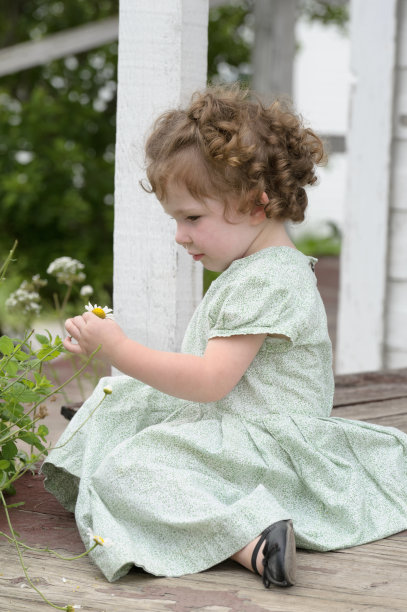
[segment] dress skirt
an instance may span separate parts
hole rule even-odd
[[[73,512],[85,546],[90,547],[88,530],[113,542],[112,546],[97,546],[90,556],[109,581],[117,580],[135,565],[154,575],[177,576],[202,571],[228,558],[251,541],[270,524],[282,519],[293,518],[297,547],[321,551],[350,547],[384,537],[407,528],[407,436],[396,429],[332,417],[320,417],[275,411],[265,416],[243,418],[225,408],[221,413],[215,404],[198,404],[172,398],[170,405],[167,396],[129,377],[103,378],[92,395],[74,417],[42,468],[46,488],[57,497],[64,507]],[[114,393],[105,396],[103,387],[110,384]]]

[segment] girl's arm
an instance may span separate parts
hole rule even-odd
[[[216,401],[228,394],[239,381],[259,350],[267,334],[233,336],[226,338],[216,338],[209,340],[203,357],[188,354],[167,352],[150,349],[128,338],[114,321],[106,319],[102,320],[92,313],[85,313],[84,315],[67,320],[65,326],[68,332],[79,344],[73,344],[69,336],[64,342],[65,348],[75,354],[89,354],[102,344],[100,354],[108,359],[112,365],[122,372],[139,380],[167,394],[183,399],[199,402],[209,402]]]

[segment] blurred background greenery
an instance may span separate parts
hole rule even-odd
[[[71,256],[84,263],[88,282],[94,287],[98,302],[111,304],[112,284],[112,253],[113,231],[117,42],[0,78],[0,120],[2,137],[0,141],[0,263],[5,260],[15,238],[20,242],[8,284],[0,286],[0,327],[5,318],[4,305],[5,297],[23,281],[39,273],[43,278],[50,262],[58,257]],[[7,47],[29,40],[38,40],[49,34],[118,14],[118,0],[1,0],[0,47]],[[208,80],[221,81],[224,75],[250,83],[250,69],[253,23],[253,0],[240,0],[231,5],[218,6],[210,10],[209,29]],[[301,0],[300,10],[308,19],[345,26],[348,18],[346,5],[336,6],[322,0]],[[331,237],[319,241],[311,237],[302,240],[298,247],[315,255],[338,254],[340,247],[340,238],[334,228]],[[40,292],[49,302],[57,287],[53,278],[48,277],[49,284]],[[206,286],[211,280],[209,274],[205,280]]]

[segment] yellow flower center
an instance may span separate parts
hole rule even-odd
[[[106,318],[106,316],[105,312],[102,308],[98,307],[95,308],[91,311],[97,316],[102,319]]]
[[[94,538],[93,538],[96,543],[102,546],[104,545],[104,540],[101,536],[95,535]]]

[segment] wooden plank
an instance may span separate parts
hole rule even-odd
[[[391,370],[379,372],[365,372],[354,374],[335,376],[335,384],[334,407],[357,404],[394,398],[407,397],[407,369],[403,369]]]
[[[61,605],[78,604],[87,610],[117,612],[153,610],[157,612],[171,610],[186,612],[191,610],[255,612],[263,610],[286,610],[307,612],[333,610],[405,610],[407,606],[407,592],[404,578],[407,565],[407,532],[387,539],[339,552],[319,553],[304,551],[298,551],[298,583],[294,588],[265,590],[259,578],[229,560],[205,572],[180,578],[159,578],[133,571],[113,585],[105,581],[99,570],[85,558],[70,563],[38,553],[25,553],[26,561],[37,584],[51,600]],[[40,603],[37,595],[28,587],[20,587],[26,583],[16,558],[4,543],[0,543],[0,559],[8,558],[6,567],[2,564],[0,579],[0,609],[4,611],[23,612],[34,609],[39,612],[50,609]]]
[[[404,419],[407,425],[407,402],[406,398],[393,398],[388,400],[382,401],[344,405],[334,409],[331,416],[335,417],[346,418],[374,422],[378,419],[390,420],[392,417],[399,416]]]
[[[274,611],[307,612],[403,611],[407,609],[407,590],[405,586],[405,576],[407,568],[407,530],[385,539],[349,549],[326,553],[298,550],[298,582],[294,588],[265,590],[260,579],[237,564],[227,561],[202,573],[176,578],[159,578],[134,570],[115,583],[108,583],[98,569],[86,558],[71,562],[63,561],[45,553],[26,551],[24,557],[31,576],[48,598],[59,605],[76,604],[91,612],[165,611],[188,612],[260,612],[264,610]],[[338,387],[348,391],[347,399],[356,402],[335,408],[333,415],[396,426],[407,432],[407,405],[405,384],[407,380],[407,369],[393,372],[368,373],[338,377]],[[42,489],[42,477],[27,475],[19,481],[18,492],[12,501],[27,499],[26,507],[11,510],[12,520],[26,543],[52,544],[60,553],[73,554],[83,550],[72,515],[61,508],[51,495]],[[13,547],[3,539],[0,543],[0,610],[7,612],[46,612],[49,608],[27,584]],[[403,397],[371,401],[364,404],[359,394],[366,391],[377,398],[386,393],[403,393]],[[4,530],[5,521],[3,512],[0,516],[0,529]]]

